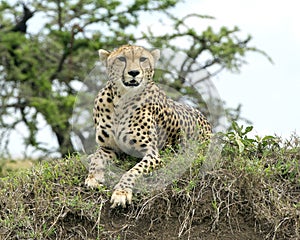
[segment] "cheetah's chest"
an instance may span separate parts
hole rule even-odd
[[[138,98],[134,100],[130,99],[128,101],[124,101],[117,105],[114,109],[114,139],[116,143],[121,150],[126,153],[137,157],[141,157],[144,155],[143,146],[149,142],[149,138],[151,134],[150,131],[154,122],[150,121],[152,114],[151,112],[147,111],[147,108],[144,103],[145,103],[144,99],[138,97]]]

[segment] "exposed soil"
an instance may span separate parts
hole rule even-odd
[[[212,230],[211,225],[212,220],[208,217],[204,219],[197,217],[197,212],[194,212],[192,223],[188,223],[189,225],[188,229],[182,229],[184,223],[180,222],[180,213],[182,209],[180,207],[176,207],[171,211],[178,213],[173,216],[157,218],[154,216],[151,218],[145,216],[140,218],[136,221],[132,220],[130,221],[126,220],[126,210],[123,210],[123,214],[114,214],[115,210],[105,209],[105,213],[101,221],[104,225],[107,232],[107,237],[103,236],[103,239],[113,239],[119,237],[122,239],[150,240],[155,239],[187,239],[196,240],[200,239],[207,240],[219,239],[226,240],[260,240],[265,237],[261,234],[255,232],[255,221],[247,219],[249,217],[242,214],[235,219],[235,223],[227,224],[219,224],[216,229]]]

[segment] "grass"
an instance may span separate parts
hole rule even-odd
[[[0,177],[7,175],[10,173],[14,172],[21,169],[27,169],[33,166],[33,164],[34,160],[15,160],[1,159],[0,157]]]
[[[109,199],[112,191],[104,187],[93,190],[88,189],[83,185],[87,171],[79,156],[39,163],[28,169],[11,172],[6,176],[0,179],[0,239],[300,239],[300,144],[298,136],[293,136],[288,142],[272,136],[249,138],[248,134],[252,129],[234,125],[232,131],[222,136],[223,146],[221,157],[213,169],[203,175],[200,170],[204,156],[199,155],[199,160],[181,177],[177,179],[160,191],[149,192],[145,194],[135,195],[133,204],[125,209],[110,209]]]

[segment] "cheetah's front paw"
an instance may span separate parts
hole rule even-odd
[[[124,209],[126,206],[126,201],[129,204],[131,204],[132,200],[132,190],[127,188],[128,189],[118,189],[114,190],[114,191],[111,198],[111,202],[112,204],[111,208],[115,208],[117,206],[122,206]]]
[[[92,176],[88,176],[85,181],[85,185],[90,188],[97,188],[99,187],[103,185],[96,179],[96,178]]]

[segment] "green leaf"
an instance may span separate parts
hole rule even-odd
[[[246,127],[245,132],[244,130],[244,135],[245,135],[253,130],[253,126],[250,126]]]
[[[245,147],[245,146],[242,141],[241,137],[236,133],[235,136],[235,140],[237,144],[239,149],[239,153],[242,153],[244,151]]]
[[[276,139],[276,137],[269,135],[265,136],[264,136],[261,141],[265,141],[272,140]]]

